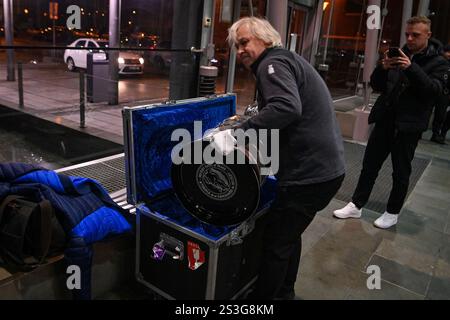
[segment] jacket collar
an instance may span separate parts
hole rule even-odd
[[[414,54],[413,58],[414,60],[433,57],[439,55],[440,47],[440,45],[438,41],[432,38],[429,41],[427,48],[416,54]],[[409,58],[413,55],[406,45],[402,49]]]
[[[261,54],[255,61],[251,66],[252,73],[253,72],[256,76],[257,70],[258,68],[263,59],[272,51],[276,48],[266,48]]]

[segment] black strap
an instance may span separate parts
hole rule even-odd
[[[12,202],[18,199],[23,199],[23,197],[21,196],[14,195],[10,195],[6,197],[0,205],[0,223],[1,223],[3,215],[5,211],[7,206]]]
[[[34,208],[30,206],[24,206],[14,214],[10,221],[5,221],[2,225],[1,234],[2,250],[6,256],[17,264],[34,264],[25,262],[23,249],[24,249],[26,231],[32,213]],[[11,198],[5,200],[9,204],[13,201],[22,200],[23,197],[11,196]]]
[[[44,262],[49,250],[51,244],[53,227],[52,229],[52,219],[54,215],[54,211],[51,204],[48,200],[44,200],[39,203],[40,211],[40,246],[39,248],[43,251],[38,253],[38,256],[40,256],[39,263],[40,265]]]
[[[29,270],[44,262],[50,248],[51,244],[53,228],[52,227],[52,220],[54,216],[54,210],[51,204],[48,200],[44,200],[35,206],[27,205],[23,205],[16,212],[11,223],[5,222],[2,227],[2,239],[3,244],[2,249],[9,259],[16,264],[25,265]],[[38,216],[40,224],[37,232],[39,239],[39,243],[32,246],[38,249],[33,253],[34,257],[25,257],[24,250],[26,235],[31,216],[37,205],[40,211],[33,214]],[[19,205],[21,200],[32,204],[22,196],[7,196],[0,206],[0,217],[5,211],[8,205],[15,201],[19,200]]]

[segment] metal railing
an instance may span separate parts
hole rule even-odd
[[[79,112],[79,128],[86,128],[88,124],[86,114],[89,110],[98,106],[96,102],[88,103],[89,82],[95,81],[114,82],[116,86],[121,88],[119,104],[135,104],[139,101],[145,102],[152,101],[161,101],[169,99],[169,78],[170,65],[173,53],[186,53],[186,60],[191,59],[195,62],[197,53],[191,53],[191,49],[169,49],[127,48],[100,48],[105,51],[128,51],[140,54],[145,60],[143,67],[143,75],[134,78],[130,75],[113,81],[106,75],[101,76],[91,75],[81,69],[77,76],[78,80],[74,81],[75,74],[64,71],[65,67],[62,50],[70,49],[75,50],[81,49],[90,50],[93,48],[40,46],[0,46],[0,61],[4,61],[3,67],[0,66],[0,78],[9,67],[1,52],[5,50],[14,50],[16,62],[12,69],[17,69],[17,86],[12,87],[6,82],[0,82],[0,88],[4,94],[0,99],[10,105],[16,105],[18,109],[28,112],[45,116],[57,109],[62,112],[73,112],[76,107]],[[48,94],[48,87],[54,85],[56,94]],[[58,50],[58,61],[50,53],[54,50]],[[74,90],[79,91],[79,99],[75,100]],[[36,108],[36,101],[42,102],[42,107]],[[39,90],[41,83],[45,90]],[[15,81],[15,78],[7,81]]]

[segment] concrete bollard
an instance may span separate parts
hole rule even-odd
[[[353,140],[357,141],[358,142],[363,142],[363,143],[368,141],[370,135],[370,131],[371,127],[368,123],[368,119],[370,112],[369,110],[364,110],[359,108],[354,110],[356,116],[354,128],[353,133]]]

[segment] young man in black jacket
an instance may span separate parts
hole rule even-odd
[[[362,208],[367,203],[379,171],[387,157],[391,153],[393,168],[393,184],[385,213],[378,219],[374,223],[376,227],[387,229],[397,224],[399,214],[403,206],[408,190],[411,167],[417,145],[422,133],[427,130],[432,108],[437,99],[443,92],[444,77],[447,67],[447,62],[439,53],[439,49],[431,37],[431,21],[425,17],[414,17],[407,21],[406,33],[407,43],[400,52],[400,56],[391,58],[386,55],[373,73],[371,79],[371,85],[374,90],[382,93],[373,107],[368,122],[376,124],[370,136],[363,161],[363,167],[352,201],[345,207],[334,212],[334,216],[341,219],[361,217]]]
[[[325,208],[340,188],[345,174],[344,148],[340,131],[335,115],[332,99],[326,84],[312,66],[300,56],[282,48],[280,34],[265,20],[253,17],[240,19],[230,29],[228,38],[231,45],[236,47],[239,60],[255,73],[258,96],[258,114],[250,119],[240,127],[245,130],[254,129],[279,130],[279,169],[277,175],[277,195],[268,215],[268,221],[264,231],[263,258],[252,299],[289,299],[295,296],[294,288],[301,255],[301,235],[313,220],[317,212]]]

